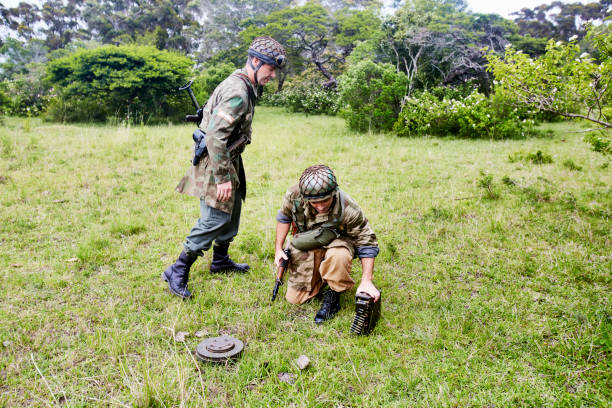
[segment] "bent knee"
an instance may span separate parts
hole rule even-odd
[[[352,257],[351,253],[347,248],[343,247],[334,247],[326,250],[325,257],[326,260],[331,259],[338,262],[347,263],[352,263]]]

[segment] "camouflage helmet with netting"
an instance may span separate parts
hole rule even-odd
[[[302,174],[299,180],[299,185],[300,191],[303,197],[308,200],[321,200],[330,196],[337,190],[338,186],[336,178],[332,170],[328,166],[321,164],[308,167]]]
[[[252,42],[248,50],[248,55],[252,57],[256,57],[264,63],[273,65],[277,68],[282,68],[285,66],[287,59],[287,55],[283,46],[278,42],[272,38],[267,36],[256,37]]]

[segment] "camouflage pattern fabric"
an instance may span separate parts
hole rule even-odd
[[[358,204],[346,193],[338,189],[334,194],[334,202],[327,214],[318,214],[311,206],[307,204],[300,192],[299,185],[297,184],[289,189],[284,197],[280,212],[288,218],[292,218],[292,212],[295,210],[302,213],[305,224],[305,230],[311,230],[339,215],[340,199],[343,200],[344,208],[340,217],[339,229],[341,237],[333,241],[328,245],[322,248],[308,251],[300,251],[292,246],[289,283],[291,287],[297,290],[311,290],[310,286],[314,269],[314,252],[340,246],[347,248],[353,257],[357,247],[378,247],[377,238]]]
[[[245,68],[236,71],[222,82],[214,91],[203,109],[203,118],[201,126],[206,134],[206,140],[208,155],[195,166],[191,166],[176,188],[177,192],[204,199],[206,204],[212,207],[231,214],[234,204],[235,194],[240,185],[239,174],[243,170],[240,155],[232,159],[228,150],[228,142],[234,130],[238,128],[236,135],[246,135],[250,141],[251,135],[251,126],[254,110],[254,104],[250,101],[245,82],[235,74],[248,75]],[[232,196],[229,201],[221,202],[216,200],[216,185],[232,181]],[[253,91],[256,96],[256,88],[249,83]]]
[[[329,244],[321,248],[307,251],[300,251],[290,244],[291,250],[290,274],[288,280],[288,285],[295,290],[308,292],[312,290],[312,278],[315,268],[315,255],[318,251],[318,259],[320,260],[324,258],[327,249],[337,247],[343,247],[348,249],[352,258],[354,255],[354,248],[348,239],[340,238],[333,241]]]
[[[286,57],[286,52],[283,46],[271,37],[265,36],[260,37],[256,37],[252,42],[249,48],[249,51],[254,51],[261,54],[266,57],[270,59],[275,61],[280,56]],[[275,62],[274,66],[275,65],[280,68]]]
[[[331,195],[338,185],[333,171],[327,165],[315,165],[308,168],[303,172],[299,180],[300,191],[305,198],[310,199],[323,199]]]

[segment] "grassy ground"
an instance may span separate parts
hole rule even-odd
[[[198,216],[198,200],[172,192],[187,168],[191,147],[189,126],[134,127],[64,126],[8,118],[0,131],[0,271],[2,279],[0,298],[0,406],[94,406],[181,407],[226,406],[313,407],[428,407],[611,406],[612,251],[611,247],[612,172],[601,155],[591,152],[574,126],[552,125],[553,137],[518,141],[471,141],[433,138],[401,139],[386,135],[359,135],[348,132],[339,118],[301,116],[258,107],[252,144],[244,155],[249,184],[240,233],[230,251],[235,259],[252,264],[249,275],[209,275],[210,253],[196,264],[189,286],[196,296],[186,303],[168,293],[159,273],[180,253],[181,243]],[[323,162],[335,169],[341,187],[359,202],[377,233],[381,249],[375,268],[375,283],[382,289],[383,315],[373,335],[355,338],[347,333],[353,316],[353,292],[343,297],[339,315],[321,328],[312,324],[318,301],[297,308],[281,300],[271,305],[274,218],[283,194],[308,165]],[[242,358],[228,366],[196,363],[191,353],[200,340],[195,333],[213,336],[229,333],[247,344]],[[528,156],[541,150],[553,163],[534,164]],[[311,359],[310,367],[301,372],[294,362],[302,353]],[[281,373],[296,374],[294,385],[280,380]],[[189,332],[185,342],[174,341],[173,332]],[[354,274],[360,276],[359,263],[354,261]]]

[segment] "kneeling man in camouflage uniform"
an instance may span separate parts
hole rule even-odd
[[[315,165],[306,169],[300,178],[299,183],[291,187],[284,197],[282,206],[277,215],[275,250],[275,262],[277,266],[282,259],[287,259],[282,247],[292,225],[294,236],[289,244],[290,252],[290,275],[285,299],[293,304],[302,304],[318,294],[326,283],[330,287],[324,293],[322,306],[315,316],[315,323],[319,324],[335,315],[340,308],[340,294],[354,287],[354,282],[350,275],[353,257],[359,257],[362,265],[362,276],[357,292],[364,292],[378,300],[380,293],[372,282],[374,259],[379,251],[376,237],[361,209],[355,201],[343,191],[339,189],[333,171],[325,165]]]

